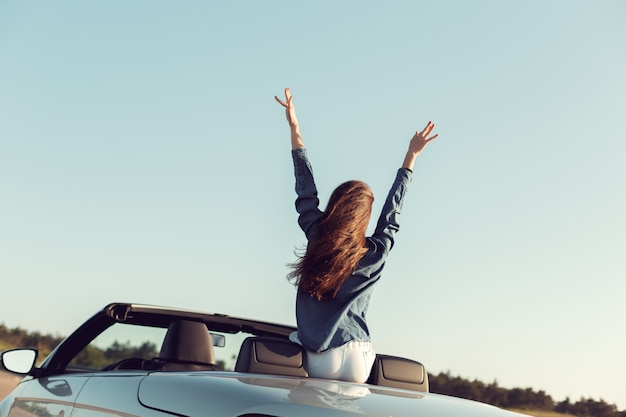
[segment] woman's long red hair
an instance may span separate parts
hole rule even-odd
[[[365,234],[370,219],[374,196],[369,186],[361,181],[348,181],[337,187],[333,192],[314,236],[310,238],[305,253],[292,265],[293,269],[287,277],[295,280],[298,289],[320,300],[334,298],[345,280],[353,273],[361,259],[367,251]]]

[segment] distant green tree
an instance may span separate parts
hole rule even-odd
[[[70,365],[74,366],[87,368],[92,369],[99,369],[105,366],[110,362],[106,357],[104,351],[92,345],[89,345],[84,349],[71,361]]]
[[[539,389],[534,395],[531,402],[527,407],[535,409],[544,410],[553,410],[555,405],[554,401],[551,396],[544,391]]]
[[[597,400],[581,398],[579,401],[572,405],[570,412],[579,417],[621,417],[615,405],[611,405],[602,400],[597,401]]]
[[[479,401],[481,400],[480,391],[476,383],[459,377],[452,377],[449,372],[445,373],[441,373],[437,375],[429,376],[429,381],[430,391],[447,395],[450,395],[462,398]]]
[[[471,382],[468,380],[458,377],[454,377],[449,382],[449,391],[451,395],[456,397],[479,401],[481,400],[481,394],[478,386],[475,382]]]
[[[104,351],[104,356],[109,363],[117,362],[123,359],[134,357],[138,357],[146,359],[150,359],[156,357],[158,353],[156,345],[147,341],[139,346],[132,346],[130,342],[122,343],[116,341]]]
[[[50,334],[44,335],[38,332],[28,332],[18,327],[11,329],[7,328],[4,324],[0,324],[0,340],[5,348],[26,347],[36,348],[40,350],[41,355],[46,355],[64,339],[62,337],[49,335]]]
[[[482,401],[486,403],[501,407],[506,405],[507,397],[507,391],[505,388],[499,387],[497,381],[494,382],[485,386],[482,396]]]
[[[566,398],[566,399],[562,401],[555,404],[554,410],[559,413],[568,414],[573,414],[572,404],[569,397]]]
[[[122,343],[118,341],[114,341],[109,347],[103,350],[93,345],[89,345],[78,354],[69,365],[95,369],[100,369],[106,366],[128,358],[134,358],[138,357],[146,359],[150,359],[157,356],[157,349],[156,345],[150,342],[145,342],[139,346],[133,346],[128,342]]]

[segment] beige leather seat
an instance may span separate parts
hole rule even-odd
[[[158,357],[153,361],[155,370],[170,371],[185,371],[214,370],[216,364],[211,337],[205,323],[187,320],[180,320],[171,323],[165,337]]]

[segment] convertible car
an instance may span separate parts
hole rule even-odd
[[[427,371],[421,363],[406,358],[378,354],[368,383],[361,384],[309,378],[303,366],[304,353],[300,346],[289,341],[288,337],[295,327],[216,314],[137,304],[113,303],[100,310],[57,346],[50,355],[37,366],[37,350],[29,348],[14,349],[0,353],[0,369],[25,376],[14,390],[0,403],[0,417],[164,417],[173,416],[206,417],[210,416],[229,417],[385,416],[444,417],[512,417],[521,415],[481,403],[429,393]]]

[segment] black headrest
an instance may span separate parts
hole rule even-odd
[[[308,375],[303,366],[303,347],[286,339],[270,337],[260,336],[258,337],[249,337],[242,343],[235,367],[235,371],[240,372],[270,374],[307,377]]]
[[[405,358],[388,355],[377,354],[368,383],[376,385],[392,387],[424,392],[428,392],[429,388],[428,375],[424,366],[419,362]]]
[[[165,336],[158,359],[208,365],[215,365],[215,359],[211,337],[205,324],[201,322],[182,320],[171,323]]]

